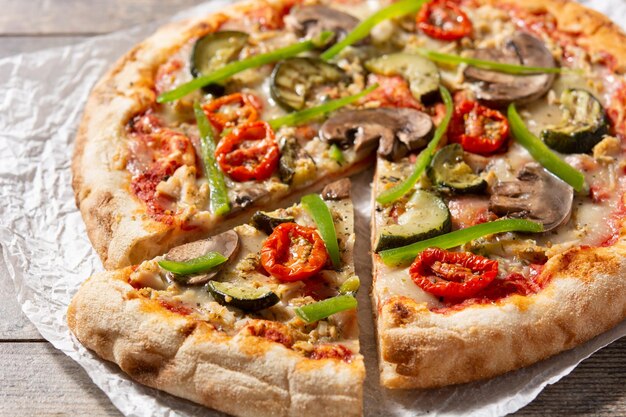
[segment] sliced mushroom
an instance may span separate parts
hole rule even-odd
[[[165,256],[165,259],[180,262],[184,262],[205,255],[210,252],[218,252],[230,260],[237,254],[239,247],[239,236],[233,229],[203,240],[196,241],[172,248]],[[185,284],[191,285],[204,284],[215,276],[219,272],[219,268],[209,272],[190,276],[185,280]],[[175,278],[171,275],[170,278]]]
[[[237,190],[233,190],[233,195],[231,195],[232,206],[231,213],[242,210],[254,204],[269,194],[269,191],[262,184],[250,182],[252,183],[240,183],[242,184]]]
[[[411,108],[377,108],[375,109],[362,109],[339,112],[328,119],[322,126],[320,130],[320,137],[331,143],[335,143],[344,148],[353,144],[357,152],[370,150],[378,144],[378,154],[389,160],[398,160],[411,151],[417,150],[426,146],[433,133],[433,124],[431,119],[427,114]]]
[[[351,182],[349,178],[345,178],[340,180],[336,181],[325,186],[321,193],[324,200],[339,200],[349,198],[350,194],[351,186]]]
[[[572,210],[574,192],[572,187],[547,171],[536,163],[528,163],[519,172],[516,180],[512,181],[499,182],[493,187],[489,205],[490,210],[500,216],[504,216],[527,219],[539,222],[544,225],[544,231],[550,231],[568,221]]]
[[[470,66],[463,71],[466,79],[475,83],[477,98],[494,106],[504,106],[511,102],[522,103],[530,102],[544,95],[550,88],[555,78],[555,74],[514,75],[481,69]],[[527,33],[517,32],[507,41],[502,49],[489,48],[474,50],[474,58],[528,66],[547,67],[551,68],[556,66],[554,58],[541,40]]]
[[[333,42],[341,41],[346,34],[359,24],[360,20],[349,14],[327,6],[319,5],[311,5],[294,8],[291,12],[284,20],[287,28],[300,37],[315,38],[325,31],[330,31],[335,34]]]

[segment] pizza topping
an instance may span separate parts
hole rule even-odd
[[[498,273],[498,262],[481,256],[465,252],[451,252],[437,248],[428,248],[419,254],[409,269],[409,273],[414,283],[427,292],[439,297],[448,297],[458,299],[470,298],[491,283],[496,277]]]
[[[354,296],[358,291],[360,287],[360,280],[358,276],[352,276],[342,283],[339,289],[339,293],[345,295],[350,295]]]
[[[225,135],[219,143],[215,152],[217,161],[223,171],[231,178],[236,181],[264,180],[270,177],[277,167],[280,153],[273,131],[267,123],[262,121],[246,123],[237,127]]]
[[[406,264],[411,261],[421,252],[427,248],[431,247],[435,247],[443,249],[450,249],[472,241],[481,237],[497,233],[512,232],[523,232],[538,233],[543,231],[543,226],[538,223],[521,219],[505,219],[484,223],[458,230],[439,236],[401,247],[382,251],[379,254],[384,263],[391,266]]]
[[[247,311],[257,311],[265,309],[277,304],[280,300],[278,296],[272,291],[262,288],[255,288],[241,284],[234,284],[226,282],[209,281],[208,289],[218,303],[222,305],[235,307]]]
[[[280,62],[276,65],[271,77],[270,91],[273,98],[282,106],[288,110],[300,110],[324,102],[333,95],[337,95],[339,85],[348,79],[346,73],[338,67],[316,58],[306,57],[293,57]]]
[[[356,152],[367,152],[378,144],[378,153],[387,159],[398,160],[411,151],[422,148],[428,143],[433,131],[433,124],[430,116],[417,110],[409,108],[378,108],[376,109],[363,109],[343,111],[331,116],[322,126],[320,130],[320,138],[331,143],[335,143],[344,148],[353,144]]]
[[[215,138],[209,120],[197,101],[194,105],[194,112],[200,137],[201,150],[204,172],[209,185],[209,208],[211,212],[216,215],[222,215],[228,213],[231,208],[227,189],[222,172],[218,168],[215,157]]]
[[[541,132],[541,139],[551,148],[562,153],[588,153],[601,141],[604,136],[608,134],[608,121],[607,116],[600,102],[590,93],[584,90],[576,89],[567,89],[561,94],[560,101],[562,113],[562,122],[558,125],[548,127]]]
[[[295,223],[284,223],[277,226],[272,233],[266,240],[261,251],[261,263],[266,271],[281,281],[297,281],[309,278],[318,273],[326,264],[328,256],[324,242],[315,229],[310,227],[301,226]]]
[[[465,77],[474,84],[476,97],[480,100],[496,106],[502,106],[511,102],[524,103],[532,101],[544,95],[550,88],[555,78],[555,73],[544,73],[532,75],[514,75],[482,69],[470,66],[464,70]],[[535,67],[550,68],[555,68],[556,64],[552,55],[540,39],[526,33],[518,32],[511,37],[502,49],[479,49],[474,52],[474,57],[484,59]]]
[[[371,86],[359,93],[353,95],[331,100],[317,106],[290,113],[284,116],[272,119],[267,123],[275,130],[277,130],[281,127],[286,126],[297,126],[310,121],[319,119],[327,114],[353,103],[368,95],[379,86],[376,84]]]
[[[439,95],[439,91],[440,77],[438,69],[434,63],[418,55],[409,53],[394,53],[371,59],[365,63],[366,69],[376,74],[387,76],[400,75],[409,82],[411,92],[415,99],[425,102],[430,102]]]
[[[170,102],[181,98],[205,86],[225,80],[232,76],[245,70],[276,62],[325,45],[333,35],[331,32],[324,32],[317,38],[312,40],[308,40],[277,49],[273,51],[252,56],[248,58],[229,63],[210,73],[200,76],[189,82],[185,83],[170,91],[160,94],[157,98],[158,103]]]
[[[470,152],[485,155],[500,151],[508,138],[509,134],[509,124],[505,116],[497,110],[493,110],[472,101],[465,100],[456,106],[448,132],[448,138],[450,142],[461,144],[464,150]]]
[[[350,197],[351,186],[351,182],[349,178],[345,178],[335,181],[325,186],[321,193],[323,200],[340,200],[345,199]]]
[[[264,338],[273,342],[279,343],[289,348],[294,344],[294,338],[289,327],[281,323],[267,320],[251,320],[249,324],[241,330],[241,334],[245,334],[258,337]]]
[[[574,194],[572,187],[562,181],[535,163],[529,163],[520,170],[515,181],[509,181],[499,182],[493,186],[489,207],[491,211],[499,215],[532,220],[543,224],[545,232],[554,229],[568,220],[571,213]]]
[[[585,184],[585,178],[582,173],[564,161],[550,150],[542,141],[531,133],[526,126],[517,111],[513,102],[509,107],[507,113],[512,135],[533,157],[537,161],[544,167],[552,173],[573,187],[575,191],[580,192]]]
[[[221,31],[217,32],[213,32],[199,38],[195,43],[191,54],[190,67],[191,74],[195,78],[206,75],[220,68],[238,58],[239,54],[248,41],[249,35],[246,33],[238,31]],[[220,96],[225,88],[219,84],[211,84],[204,87],[205,92]]]
[[[448,90],[443,85],[440,89],[440,93],[445,105],[445,115],[435,131],[433,138],[428,144],[426,148],[420,153],[415,162],[413,173],[402,182],[393,187],[382,192],[376,199],[377,203],[382,204],[389,204],[399,199],[411,191],[414,187],[431,161],[442,137],[446,132],[452,116],[453,108],[452,98]]]
[[[449,232],[451,227],[451,218],[449,210],[445,203],[436,195],[427,191],[421,190],[417,190],[405,205],[401,206],[403,212],[397,218],[397,223],[392,224],[381,227],[379,233],[375,247],[376,252],[411,244],[415,242],[431,238]]]
[[[311,194],[302,197],[301,202],[303,207],[313,219],[324,242],[328,254],[335,269],[339,269],[341,265],[341,259],[334,222],[332,215],[327,205],[321,197],[317,194]]]
[[[219,271],[216,267],[235,257],[239,250],[240,244],[240,240],[237,232],[230,230],[206,239],[196,241],[172,248],[159,263],[162,268],[173,273],[172,278],[179,282],[189,285],[203,284],[216,276]],[[210,259],[203,259],[207,257],[208,255]]]
[[[332,315],[343,311],[355,309],[357,306],[357,300],[351,295],[340,295],[303,306],[295,309],[297,315],[303,320],[308,323],[312,323],[326,318]]]
[[[427,171],[428,175],[434,186],[442,190],[449,191],[455,193],[479,193],[485,190],[487,183],[481,176],[477,175],[469,164],[465,160],[465,153],[460,145],[456,143],[445,146],[439,150],[435,155]]]
[[[340,41],[359,24],[359,19],[349,14],[327,6],[321,5],[311,5],[294,8],[289,15],[285,17],[285,21],[286,27],[300,37],[311,38],[315,38],[325,31],[331,31],[334,35],[332,42]]]
[[[427,0],[401,0],[379,10],[360,23],[349,33],[341,40],[321,54],[321,58],[327,61],[331,59],[341,52],[345,48],[356,43],[365,38],[369,35],[372,29],[380,23],[390,19],[400,18],[411,13],[417,12]]]
[[[460,39],[464,37],[471,36],[473,28],[472,22],[469,18],[461,9],[457,3],[449,0],[436,0],[428,3],[421,9],[416,18],[418,27],[423,33],[432,38],[449,41]]]
[[[206,116],[219,134],[226,129],[231,129],[241,124],[248,122],[253,122],[259,120],[259,115],[262,105],[259,99],[252,94],[246,93],[234,93],[211,101],[202,106]]]
[[[252,217],[251,220],[253,226],[269,235],[272,234],[273,230],[279,225],[285,223],[292,223],[296,220],[292,217],[275,217],[268,213],[260,211],[256,211]]]
[[[165,259],[158,262],[160,267],[165,270],[173,273],[178,276],[184,276],[206,272],[213,269],[227,261],[229,259],[216,252],[209,252],[204,255],[184,261],[174,261]]]
[[[315,346],[309,357],[311,359],[317,360],[324,359],[336,359],[341,360],[345,362],[350,362],[353,356],[353,354],[350,349],[340,344],[324,344]]]

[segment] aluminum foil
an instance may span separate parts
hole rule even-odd
[[[133,382],[113,364],[100,360],[87,350],[70,334],[66,322],[66,308],[81,282],[103,267],[87,239],[83,221],[75,205],[71,182],[70,162],[77,125],[91,87],[120,54],[151,33],[164,21],[91,39],[80,44],[0,59],[0,79],[6,81],[0,89],[0,276],[12,278],[22,310],[47,340],[81,365],[125,416],[217,416],[221,414]],[[626,334],[626,322],[579,347],[532,366],[488,381],[429,391],[390,391],[379,387],[373,322],[367,290],[359,294],[362,351],[366,359],[365,416],[459,416],[463,415],[500,416],[516,411],[533,400],[546,385],[554,383],[572,371],[575,366],[594,352]],[[357,242],[355,263],[365,289],[371,282],[371,267],[368,253],[370,210],[369,194],[372,175],[371,171],[354,176],[354,190]],[[589,0],[583,2],[606,13],[626,27],[626,0]],[[183,12],[172,20],[216,10],[229,2],[214,1]]]

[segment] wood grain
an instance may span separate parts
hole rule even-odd
[[[169,0],[165,1],[145,0],[59,0],[55,1],[45,0],[0,0],[0,27],[1,33],[12,35],[75,35],[80,34],[89,35],[105,33],[125,28],[154,20],[168,17],[185,8],[201,2],[197,0]]]
[[[88,416],[92,417],[111,416],[122,416],[100,389],[95,386],[79,365],[47,343],[39,342],[35,343],[0,343],[0,417],[51,416]]]

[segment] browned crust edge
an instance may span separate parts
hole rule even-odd
[[[174,246],[224,231],[233,226],[247,221],[253,212],[259,209],[270,210],[293,202],[306,193],[317,191],[329,183],[339,178],[352,175],[367,168],[372,160],[366,159],[333,174],[319,179],[314,183],[302,189],[293,190],[288,194],[255,205],[224,219],[216,219],[204,228],[182,231],[178,225],[171,226],[146,218],[144,205],[134,197],[128,188],[128,175],[127,171],[111,168],[119,156],[115,153],[124,146],[124,128],[130,118],[151,104],[155,98],[150,82],[156,67],[168,57],[170,52],[185,42],[197,32],[209,30],[223,20],[225,14],[236,17],[251,8],[258,7],[260,2],[248,2],[213,15],[166,26],[125,54],[97,84],[89,97],[77,135],[75,149],[72,161],[73,185],[76,201],[86,225],[88,236],[106,269],[114,269],[134,264],[161,254]]]
[[[591,9],[571,0],[475,0],[479,3],[497,5],[509,4],[535,13],[548,12],[556,19],[558,31],[577,36],[576,40],[579,45],[593,54],[609,53],[616,59],[616,71],[620,73],[626,72],[626,35],[619,26],[614,23],[606,16],[601,13]]]
[[[549,284],[539,293],[528,297],[514,296],[493,305],[474,305],[459,311],[443,314],[430,312],[426,307],[406,298],[399,297],[390,300],[376,310],[381,384],[388,388],[434,388],[489,378],[527,366],[579,345],[610,329],[626,318],[626,240],[622,229],[620,241],[611,247],[591,249],[574,249],[550,260],[544,271],[552,276]],[[559,31],[581,35],[577,43],[593,54],[607,52],[615,56],[618,73],[626,70],[626,35],[604,15],[568,0],[477,0],[478,4],[507,4],[535,12],[549,12],[556,18]],[[374,281],[378,279],[375,266],[382,261],[373,253]],[[372,219],[372,240],[375,234],[373,214]],[[377,306],[376,294],[372,294],[373,305]]]
[[[306,358],[280,344],[256,337],[239,335],[228,337],[207,324],[166,310],[155,301],[135,296],[136,292],[125,280],[132,269],[126,269],[104,272],[94,275],[83,285],[70,304],[68,311],[68,323],[71,330],[81,343],[101,357],[116,364],[136,381],[223,412],[243,417],[282,416],[308,416],[331,415],[360,416],[362,412],[362,385],[365,374],[362,357],[358,354],[350,364],[337,360],[314,360]]]

